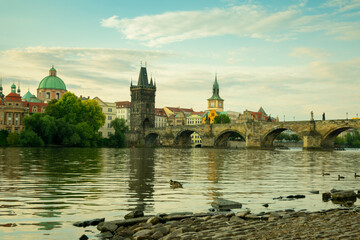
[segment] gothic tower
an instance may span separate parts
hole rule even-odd
[[[212,97],[208,99],[208,110],[214,110],[218,112],[223,112],[224,107],[223,105],[224,101],[219,95],[219,86],[217,80],[217,75],[215,75],[215,81],[213,85],[213,93]]]
[[[155,98],[156,86],[151,77],[150,84],[148,78],[146,67],[141,67],[137,85],[132,85],[132,82],[130,87],[131,95],[130,130],[135,131],[142,131],[148,128],[153,128],[155,125]]]

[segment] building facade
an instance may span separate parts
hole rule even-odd
[[[116,117],[120,119],[124,119],[127,126],[130,126],[130,111],[131,103],[128,101],[121,101],[119,102],[115,102],[116,106]]]
[[[160,108],[155,108],[155,128],[162,128],[167,126],[167,122],[168,122],[166,113],[165,113],[164,109]]]
[[[101,108],[102,108],[102,112],[103,112],[106,118],[105,117],[105,122],[104,124],[99,130],[100,135],[104,138],[108,138],[110,135],[115,134],[115,132],[114,128],[110,126],[111,122],[116,119],[116,104],[111,102],[103,102],[100,98],[96,97],[93,99],[96,100]]]
[[[12,84],[11,89],[11,93],[5,96],[2,91],[2,85],[0,91],[0,129],[3,130],[20,133],[23,128],[23,119],[28,113],[28,109],[25,107],[20,95],[20,87],[18,90],[19,93],[16,93],[16,88],[15,84]]]
[[[147,128],[151,128],[155,127],[155,103],[156,85],[151,78],[150,82],[149,84],[148,77],[146,67],[141,67],[140,71],[137,85],[132,85],[132,82],[130,87],[131,95],[131,101],[130,124],[130,131],[142,131]]]
[[[42,79],[40,83],[39,84],[37,91],[37,98],[42,101],[46,103],[47,103],[53,99],[59,99],[67,92],[65,83],[57,76],[57,72],[55,68],[53,66],[49,71],[49,75]]]

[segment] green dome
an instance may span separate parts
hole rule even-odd
[[[55,76],[48,76],[41,80],[41,81],[39,85],[38,89],[53,89],[66,90],[66,86],[65,84],[59,77]]]
[[[22,98],[23,100],[27,100],[31,98],[32,97],[36,97],[34,95],[29,92],[31,91],[28,91]]]

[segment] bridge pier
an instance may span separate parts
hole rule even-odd
[[[320,134],[316,132],[309,132],[309,134],[303,136],[303,150],[321,150],[322,148],[321,143],[322,139]]]

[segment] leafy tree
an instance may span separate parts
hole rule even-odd
[[[214,119],[214,124],[217,124],[230,123],[230,118],[225,114],[221,114],[217,116]]]
[[[53,139],[57,132],[57,126],[55,120],[55,118],[48,115],[45,115],[41,113],[35,113],[31,115],[24,118],[23,122],[26,130],[31,130],[38,135],[42,139],[45,144],[49,144],[53,143]]]
[[[7,137],[6,139],[9,145],[13,146],[18,144],[18,134],[14,132],[10,132]]]
[[[109,147],[125,147],[125,134],[128,130],[128,126],[126,124],[124,119],[115,118],[110,124],[110,126],[114,128],[115,132],[115,134],[110,135],[109,139],[107,143]]]
[[[0,146],[3,147],[8,146],[7,138],[9,133],[8,131],[4,130],[0,130]]]
[[[19,144],[23,146],[30,147],[39,147],[44,146],[44,142],[41,137],[37,135],[34,131],[30,129],[26,129],[24,132],[23,130],[19,136]]]

